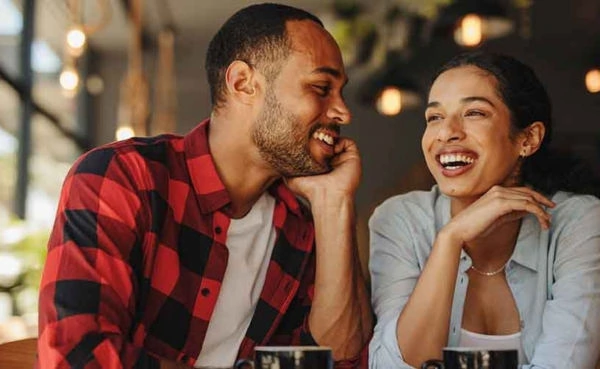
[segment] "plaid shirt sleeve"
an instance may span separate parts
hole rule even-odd
[[[315,261],[314,263],[315,254],[312,252],[310,261],[301,281],[298,292],[281,322],[276,332],[269,342],[270,345],[290,345],[319,346],[318,342],[312,336],[308,322],[308,318],[314,295],[314,291]],[[368,343],[360,354],[355,357],[337,361],[333,364],[335,369],[367,369],[368,365]]]
[[[91,151],[75,163],[64,183],[55,223],[48,246],[48,254],[40,287],[39,316],[38,368],[107,368],[158,367],[158,361],[150,356],[142,349],[133,345],[128,337],[136,311],[135,297],[138,286],[135,268],[141,266],[143,234],[139,234],[138,229],[146,220],[141,217],[143,204],[136,192],[136,186],[131,175],[119,162],[115,146]]]
[[[314,288],[316,260],[314,249],[317,245],[312,245],[313,250],[306,262],[306,266],[301,274],[299,281],[298,290],[278,325],[276,330],[267,342],[262,342],[270,345],[291,345],[318,346],[319,344],[312,336],[308,322],[310,312],[314,296]],[[337,361],[334,364],[335,369],[366,369],[368,366],[368,344],[366,344],[363,350],[355,357]],[[294,224],[287,228],[287,239],[297,239],[303,237],[296,237],[291,235],[306,227],[297,226],[299,224]],[[294,253],[290,248],[284,253],[289,256]],[[309,214],[311,210],[303,209],[305,214]],[[242,342],[242,351],[243,353],[244,342]],[[307,234],[305,231],[300,233]],[[311,235],[310,239],[314,240]]]

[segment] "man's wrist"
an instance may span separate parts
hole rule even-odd
[[[331,213],[342,214],[347,212],[354,214],[354,194],[350,194],[342,191],[328,190],[321,190],[319,191],[314,191],[308,199],[310,203],[313,216],[324,213]]]

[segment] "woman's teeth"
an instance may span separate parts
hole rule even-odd
[[[323,132],[316,132],[313,134],[313,138],[316,139],[320,140],[324,142],[329,145],[333,145],[334,143],[334,138],[331,136]]]
[[[475,159],[466,155],[462,154],[442,154],[439,158],[440,163],[447,169],[455,169],[473,163]]]

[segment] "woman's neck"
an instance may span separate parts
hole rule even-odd
[[[510,220],[512,221],[497,226],[493,231],[486,235],[471,241],[463,246],[464,249],[471,258],[473,263],[478,269],[486,271],[495,270],[505,264],[510,258],[514,250],[520,229],[521,220]]]
[[[494,270],[502,266],[510,257],[514,250],[520,229],[521,219],[507,221],[499,225],[494,225],[493,229],[481,236],[469,242],[463,246],[464,249],[471,258],[474,265],[481,270]],[[453,217],[472,204],[478,198],[470,199],[460,199],[452,198],[451,203],[451,216]]]

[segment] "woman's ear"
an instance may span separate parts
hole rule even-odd
[[[521,145],[521,156],[524,157],[530,156],[536,152],[540,147],[543,141],[545,133],[545,126],[541,121],[536,121],[531,124],[523,130],[522,134],[524,135]]]
[[[256,90],[256,70],[244,61],[236,60],[229,65],[226,72],[225,78],[227,93],[230,97],[243,103],[247,103],[255,96]]]

